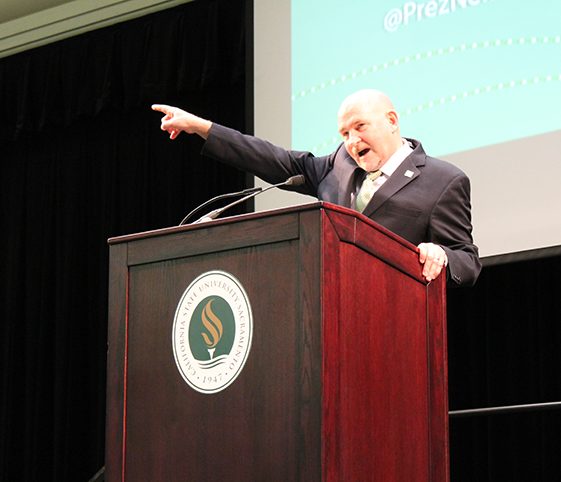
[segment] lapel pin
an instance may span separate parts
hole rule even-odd
[[[409,177],[407,178],[412,178],[414,174],[413,171],[409,170],[407,170],[406,172],[405,170],[404,176]]]

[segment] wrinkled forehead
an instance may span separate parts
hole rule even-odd
[[[338,127],[340,131],[346,130],[358,122],[372,121],[380,117],[381,111],[370,104],[363,102],[354,102],[352,103],[346,103],[342,104],[338,112]]]

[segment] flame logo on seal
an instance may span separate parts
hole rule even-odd
[[[212,308],[212,304],[213,300],[211,298],[207,303],[203,309],[201,316],[203,324],[207,332],[202,332],[201,335],[212,359],[216,347],[223,335],[223,325],[221,321],[213,311]]]

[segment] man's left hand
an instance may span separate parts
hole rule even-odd
[[[423,275],[428,282],[434,280],[446,266],[448,261],[446,253],[442,247],[433,243],[422,243],[418,245],[419,253],[419,260],[422,265],[423,263]]]

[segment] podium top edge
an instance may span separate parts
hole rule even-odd
[[[356,218],[382,232],[386,235],[407,248],[415,251],[416,247],[412,244],[369,218],[352,209],[324,201],[316,201],[308,203],[244,214],[227,217],[197,224],[189,224],[181,226],[174,226],[123,235],[114,237],[110,237],[106,242],[110,245],[114,245],[147,238],[151,238],[171,234],[197,230],[209,227],[230,224],[234,224],[239,222],[287,214],[316,210],[323,210],[332,211]]]
[[[243,214],[221,218],[206,222],[197,224],[188,224],[180,226],[172,226],[118,236],[109,238],[107,242],[110,245],[145,238],[160,236],[172,233],[176,233],[206,228],[212,226],[237,223],[238,222],[296,212],[319,209],[329,203],[319,201],[309,203],[281,208]]]

